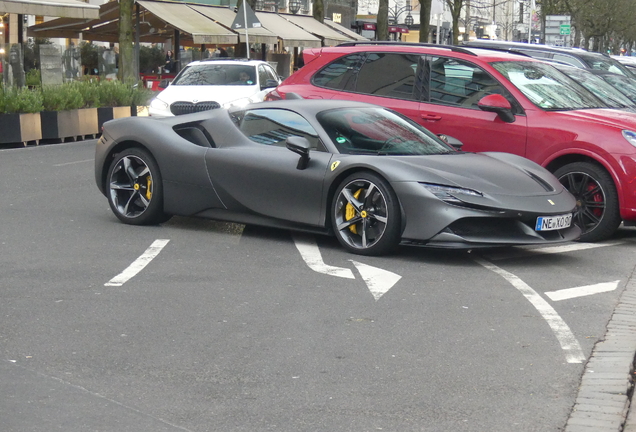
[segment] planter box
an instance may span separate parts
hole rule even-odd
[[[131,116],[132,112],[132,108],[127,106],[120,107],[105,107],[97,108],[98,125],[98,129],[101,134],[101,129],[104,123],[110,120]]]
[[[96,135],[100,130],[98,123],[98,117],[97,108],[86,108],[78,110],[79,120],[79,136]]]
[[[76,138],[81,135],[79,110],[71,110],[67,111],[44,111],[40,113],[41,120],[42,138],[45,139],[55,139]]]
[[[0,114],[0,143],[4,144],[9,143],[17,143],[21,142],[25,144],[29,141],[36,141],[36,144],[42,137],[42,130],[40,120],[40,113],[33,113],[29,114]]]

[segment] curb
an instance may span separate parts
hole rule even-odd
[[[574,406],[563,432],[636,432],[636,412],[630,410],[632,392],[634,385],[633,379],[636,351],[636,266],[631,275],[608,324],[605,337],[595,344],[590,358],[585,367]]]

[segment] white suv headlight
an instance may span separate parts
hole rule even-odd
[[[245,106],[253,102],[250,98],[242,98],[233,101],[227,102],[222,105],[223,108],[227,109],[233,107],[238,107],[240,108]]]
[[[150,106],[151,108],[162,111],[168,111],[169,105],[158,98],[156,98],[151,101]]]

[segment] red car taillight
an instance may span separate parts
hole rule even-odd
[[[267,94],[264,99],[266,101],[272,101],[281,100],[283,99],[281,95],[279,94],[277,90],[273,90]]]

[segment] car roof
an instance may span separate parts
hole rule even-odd
[[[471,41],[463,43],[462,46],[467,47],[478,47],[495,48],[499,47],[503,49],[521,48],[530,50],[552,52],[557,52],[573,54],[575,55],[580,54],[595,54],[604,55],[600,53],[592,53],[584,49],[571,47],[559,47],[548,45],[506,41],[480,40],[475,41]]]
[[[273,108],[288,109],[295,111],[304,116],[314,117],[317,114],[326,110],[340,108],[374,108],[388,109],[378,105],[371,104],[364,102],[331,99],[327,100],[317,99],[285,99],[287,100],[267,101],[250,104],[244,107],[235,107],[228,110],[234,112],[247,110]]]
[[[520,61],[518,60],[536,61],[538,60],[528,57],[524,57],[516,53],[510,53],[470,47],[464,47],[452,45],[446,45],[419,43],[369,41],[371,42],[358,42],[344,43],[333,47],[313,48],[315,50],[327,53],[332,52],[352,53],[361,52],[395,52],[431,54],[436,53],[440,55],[447,55],[453,53],[459,57],[475,57],[486,62],[511,60]]]
[[[216,64],[223,63],[221,64],[251,65],[266,64],[267,62],[260,60],[255,59],[239,58],[209,58],[188,63],[188,65],[195,65]]]

